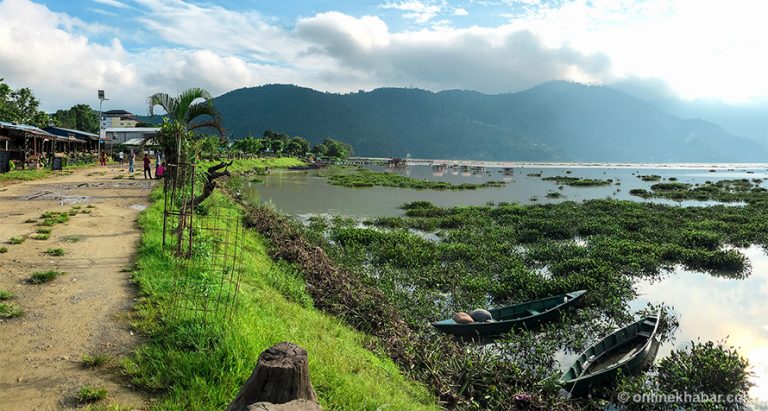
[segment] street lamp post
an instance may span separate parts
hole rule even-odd
[[[99,110],[99,135],[97,147],[97,161],[101,161],[101,152],[102,126],[103,122],[102,113],[102,105],[104,100],[110,100],[105,98],[105,94],[104,90],[98,90],[98,97],[100,101]]]

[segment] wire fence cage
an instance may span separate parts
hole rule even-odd
[[[183,165],[177,168],[169,167],[169,176],[165,184],[165,200],[163,246],[177,257],[175,269],[171,272],[171,316],[196,322],[228,320],[235,306],[243,269],[243,252],[245,244],[245,230],[242,211],[237,208],[194,205],[196,182],[194,165]]]
[[[170,164],[167,168],[167,176],[164,181],[164,204],[163,227],[163,248],[172,250],[176,257],[191,257],[193,238],[193,225],[195,209],[194,205],[196,178],[194,164]]]

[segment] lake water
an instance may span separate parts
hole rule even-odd
[[[639,175],[660,175],[663,183],[673,176],[679,182],[697,184],[725,179],[768,179],[768,168],[764,165],[617,165],[537,164],[487,164],[482,171],[463,170],[459,167],[436,169],[429,165],[417,165],[394,169],[378,166],[370,166],[373,170],[398,173],[416,178],[455,183],[479,183],[491,180],[502,180],[508,183],[505,187],[458,191],[424,191],[386,187],[350,188],[330,185],[314,172],[296,172],[280,171],[265,177],[265,182],[247,186],[251,195],[272,203],[282,211],[300,218],[315,214],[341,214],[360,218],[402,215],[401,204],[424,199],[441,206],[476,205],[504,202],[528,204],[608,198],[636,201],[648,201],[687,206],[709,204],[695,201],[645,200],[627,193],[634,188],[648,189],[654,182],[640,180]],[[752,263],[752,274],[745,279],[725,279],[702,273],[679,270],[654,283],[642,281],[636,284],[639,298],[631,303],[631,309],[643,308],[647,302],[671,304],[679,315],[680,326],[672,343],[667,343],[660,348],[658,359],[698,338],[715,341],[727,339],[727,344],[737,347],[750,361],[756,385],[749,394],[759,403],[755,408],[768,409],[768,257],[760,247],[742,250]],[[555,182],[541,180],[549,176],[563,176],[615,180],[610,186],[582,187],[559,186]],[[548,192],[560,192],[564,197],[557,199],[546,198]],[[761,185],[768,187],[768,180]]]
[[[374,170],[397,173],[415,178],[454,183],[480,183],[492,180],[508,182],[504,187],[454,191],[417,190],[386,187],[352,188],[329,185],[325,177],[318,177],[315,172],[300,172],[278,171],[266,177],[264,182],[249,186],[252,195],[257,195],[264,201],[271,202],[283,211],[291,215],[312,214],[340,214],[360,217],[391,216],[403,214],[399,207],[404,203],[419,200],[426,200],[440,206],[475,205],[484,205],[490,202],[543,203],[605,198],[687,205],[706,205],[706,202],[688,201],[679,202],[663,199],[644,199],[628,194],[631,189],[640,188],[647,189],[658,182],[641,181],[638,175],[660,175],[663,181],[671,177],[677,178],[679,182],[697,184],[725,179],[768,179],[768,169],[764,166],[717,168],[711,166],[704,168],[643,168],[639,166],[553,166],[544,164],[513,167],[511,175],[504,175],[502,167],[486,167],[483,172],[473,173],[456,168],[437,171],[427,165],[418,165],[405,168],[369,167]],[[555,182],[541,179],[550,176],[563,176],[614,180],[613,184],[607,186],[583,187],[560,186]],[[545,197],[550,192],[559,192],[563,197],[555,199]],[[768,180],[762,186],[768,187]]]

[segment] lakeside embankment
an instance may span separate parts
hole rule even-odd
[[[435,400],[425,387],[404,377],[393,361],[366,348],[376,346],[371,337],[352,329],[341,321],[316,309],[301,272],[289,264],[275,262],[267,255],[264,237],[251,230],[246,231],[243,266],[245,275],[241,280],[238,300],[229,323],[217,322],[206,326],[171,315],[173,286],[168,273],[179,268],[179,262],[161,249],[162,233],[162,211],[161,190],[156,190],[152,197],[152,206],[141,215],[142,239],[133,276],[140,289],[135,326],[147,340],[123,366],[134,384],[141,388],[162,393],[154,408],[207,410],[222,409],[234,398],[240,386],[249,375],[261,351],[281,341],[291,341],[308,350],[311,381],[325,409],[372,410],[388,407],[394,409],[437,409]],[[297,163],[291,159],[235,161],[230,170],[243,173],[266,167],[286,167]],[[240,208],[220,192],[216,192],[201,206],[203,210],[234,211]],[[196,243],[203,255],[212,242],[200,237]]]

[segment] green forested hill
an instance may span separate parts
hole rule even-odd
[[[326,93],[290,85],[270,85],[235,90],[216,98],[215,102],[230,133],[238,137],[259,136],[268,128],[294,136],[299,135],[316,143],[329,136],[351,143],[357,155],[402,157],[408,154],[418,158],[455,158],[509,160],[688,162],[765,162],[768,158],[765,146],[751,140],[730,135],[717,125],[700,120],[685,120],[666,113],[645,102],[609,88],[562,82],[549,82],[522,92],[511,94],[487,95],[471,91],[452,90],[435,93],[418,89],[390,88],[347,94]]]

